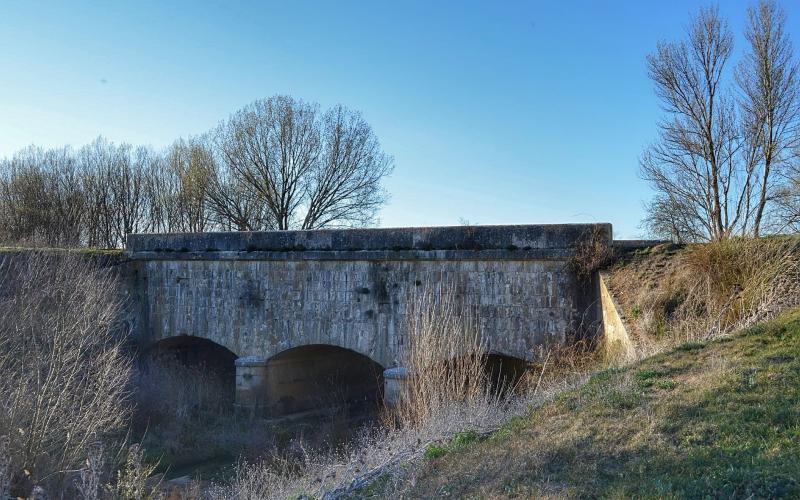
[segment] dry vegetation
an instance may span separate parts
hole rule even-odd
[[[707,244],[686,246],[664,245],[624,256],[609,274],[609,285],[620,305],[629,333],[634,338],[639,358],[686,342],[702,340],[729,333],[771,318],[787,308],[800,304],[800,237],[771,237],[759,239],[735,239]]]
[[[126,348],[127,328],[121,316],[125,309],[117,288],[118,280],[112,267],[98,264],[96,257],[82,252],[27,251],[0,253],[0,319],[0,380],[0,497],[29,498],[139,499],[155,497],[157,484],[149,480],[155,465],[146,463],[141,446],[129,442],[128,432],[133,404],[131,393],[132,357]]]
[[[464,418],[474,417],[475,410],[492,408],[502,402],[493,394],[487,380],[482,360],[487,354],[482,335],[478,327],[478,318],[474,312],[462,307],[457,301],[453,290],[438,291],[426,285],[408,301],[408,312],[407,323],[408,341],[401,365],[412,375],[405,382],[400,393],[401,404],[395,409],[393,416],[404,426],[420,426],[444,420],[443,412],[452,412],[454,405],[462,406],[465,411]]]
[[[599,270],[607,266],[612,260],[614,256],[610,238],[606,232],[600,227],[595,226],[588,234],[584,233],[574,250],[574,254],[569,261],[568,265],[573,273],[581,280],[589,280]]]
[[[30,253],[24,258],[0,259],[0,318],[0,393],[0,431],[9,462],[4,468],[10,476],[8,485],[12,492],[29,494],[34,484],[62,490],[70,476],[69,472],[78,469],[86,456],[86,450],[96,441],[124,428],[129,408],[126,397],[131,364],[122,351],[122,336],[116,323],[119,306],[115,292],[115,281],[109,270],[96,269],[78,256],[52,256],[40,253]]]
[[[491,436],[454,439],[441,453],[428,458],[408,481],[390,494],[395,498],[755,498],[796,498],[800,491],[800,441],[796,438],[800,419],[800,310],[795,310],[772,322],[764,323],[733,336],[689,344],[620,369],[602,371],[580,388],[563,394],[528,415],[513,419]],[[385,497],[388,490],[377,481],[360,497]]]

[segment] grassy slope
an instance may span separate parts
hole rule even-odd
[[[408,495],[414,497],[600,496],[607,497],[749,497],[800,496],[800,310],[795,310],[772,322],[760,325],[735,336],[703,344],[690,344],[668,353],[657,355],[626,369],[601,372],[582,388],[564,395],[525,418],[517,419],[483,441],[463,442],[430,453]]]

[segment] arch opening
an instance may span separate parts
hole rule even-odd
[[[142,353],[137,366],[138,413],[150,422],[180,418],[195,418],[225,413],[232,410],[235,397],[235,361],[237,356],[230,350],[208,339],[190,336],[179,336],[161,340]]]
[[[383,393],[383,367],[367,356],[345,348],[321,344],[315,344],[288,349],[267,360],[266,367],[264,407],[266,416],[284,416],[312,412],[335,413],[348,420],[369,418],[375,414],[382,403]]]
[[[447,397],[467,397],[459,391],[487,391],[489,395],[494,396],[505,397],[523,393],[529,386],[530,377],[535,371],[535,366],[527,360],[495,352],[475,354],[434,362],[431,368],[425,371],[430,374],[423,377],[423,384],[428,386],[430,390],[437,390],[442,387],[455,392]]]
[[[484,356],[483,362],[484,372],[488,380],[490,387],[494,394],[508,395],[512,392],[521,392],[525,387],[526,377],[531,373],[532,367],[528,361],[515,357],[498,353],[490,353]]]

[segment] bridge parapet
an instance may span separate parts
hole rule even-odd
[[[561,260],[571,256],[577,243],[591,235],[605,239],[611,245],[612,230],[610,224],[554,224],[541,225],[460,226],[417,228],[341,229],[303,231],[224,232],[216,233],[129,234],[127,238],[126,251],[130,257],[140,260],[418,260],[422,259],[441,260]]]

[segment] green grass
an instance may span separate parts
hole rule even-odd
[[[455,433],[449,442],[445,444],[438,444],[434,443],[429,445],[425,450],[424,457],[429,460],[440,458],[448,453],[462,449],[475,442],[478,442],[484,438],[476,432],[472,431]]]
[[[407,492],[407,496],[494,497],[716,498],[800,497],[800,310],[795,310],[776,320],[718,341],[688,344],[625,369],[605,370],[581,388],[564,394],[526,417],[514,419],[487,439],[461,436],[428,452]]]

